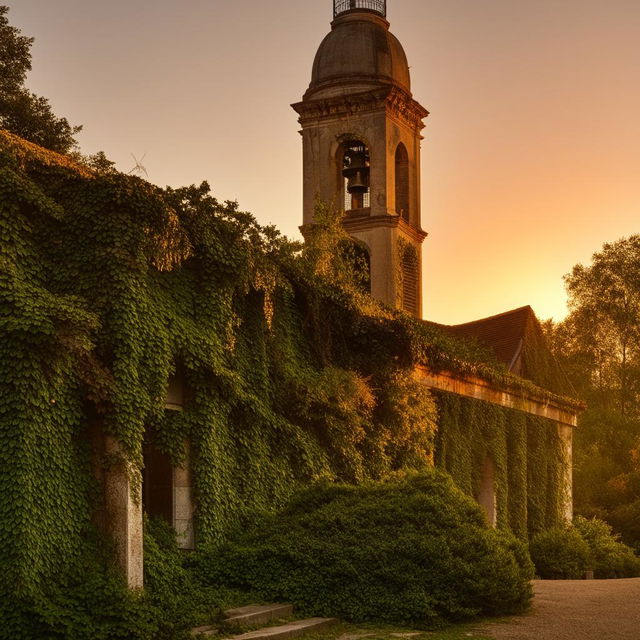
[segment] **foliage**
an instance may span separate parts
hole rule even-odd
[[[592,568],[592,555],[589,546],[578,531],[570,526],[562,528],[554,528],[540,533],[533,537],[530,544],[531,557],[535,566],[537,575],[544,579],[580,579],[586,571]]]
[[[577,512],[588,517],[597,516],[612,524],[629,544],[640,542],[640,502],[637,497],[640,486],[640,351],[640,235],[605,244],[595,255],[590,266],[577,265],[566,278],[571,314],[559,325],[548,324],[547,331],[556,354],[577,392],[586,402],[588,407],[576,432],[575,445],[575,503]]]
[[[634,415],[640,417],[640,234],[611,243],[606,243],[600,252],[594,253],[591,266],[576,265],[566,279],[570,308],[572,312],[573,338],[580,344],[582,355],[590,364],[592,385],[601,392],[607,390],[603,398],[622,415]]]
[[[597,519],[588,519],[578,516],[574,522],[574,526],[589,546],[592,558],[592,563],[596,578],[600,579],[617,578],[628,578],[640,576],[640,559],[636,556],[631,548],[621,543],[618,536],[614,535],[610,526],[606,523]]]
[[[194,579],[192,574],[184,565],[184,560],[177,545],[174,530],[161,520],[145,520],[144,555],[144,578],[145,588],[151,603],[156,609],[154,618],[157,628],[154,640],[170,639],[175,637],[176,633],[193,626],[198,622],[198,601],[206,600],[200,587]]]
[[[487,460],[491,461],[495,470],[495,485],[497,504],[498,525],[510,530],[523,540],[536,533],[557,525],[563,519],[565,496],[563,466],[559,461],[567,460],[567,454],[557,431],[557,424],[546,419],[516,412],[483,402],[439,392],[437,396],[439,412],[436,452],[436,465],[451,474],[457,483],[468,495],[477,497],[480,492],[482,472]]]
[[[446,620],[462,620],[481,614],[513,613],[525,609],[531,595],[529,581],[532,569],[524,546],[513,538],[488,527],[479,507],[454,486],[445,473],[431,471],[383,483],[366,483],[358,486],[338,485],[320,485],[298,494],[282,514],[264,519],[226,545],[210,547],[200,553],[200,573],[213,584],[220,582],[238,587],[255,589],[266,599],[291,601],[303,612],[339,617],[351,621],[371,621],[432,627]]]
[[[229,202],[218,202],[204,185],[162,190],[138,178],[117,173],[101,158],[81,164],[0,131],[0,434],[0,570],[5,578],[0,588],[0,601],[11,614],[0,633],[20,637],[20,612],[52,610],[35,616],[42,638],[54,633],[66,605],[73,629],[79,628],[78,616],[106,605],[108,597],[131,638],[148,636],[173,608],[152,600],[177,588],[191,594],[190,582],[169,547],[147,540],[149,599],[125,598],[103,562],[86,573],[86,593],[73,577],[83,574],[73,559],[98,554],[89,532],[99,493],[93,470],[109,463],[94,452],[92,438],[105,432],[118,438],[134,484],[140,481],[143,439],[153,432],[158,447],[176,463],[185,459],[185,441],[191,441],[199,543],[215,545],[260,514],[281,509],[295,490],[320,480],[362,482],[384,478],[402,469],[425,470],[434,458],[472,495],[475,468],[464,470],[456,456],[474,463],[483,452],[494,451],[501,474],[500,524],[526,538],[527,517],[536,531],[557,519],[559,449],[549,425],[479,403],[437,399],[411,378],[416,364],[481,376],[516,389],[542,390],[507,373],[476,345],[457,341],[442,330],[382,306],[361,293],[348,251],[319,269],[317,245],[327,239],[312,234],[304,251]],[[190,397],[181,413],[164,412],[168,380],[179,371]],[[94,626],[85,624],[98,638],[103,633],[99,615]],[[340,239],[330,219],[323,234]],[[47,593],[47,585],[67,585],[66,591]],[[507,476],[516,488],[508,497],[504,489]],[[452,435],[436,434],[439,421]]]
[[[586,570],[593,570],[596,579],[640,577],[640,561],[631,548],[621,543],[608,524],[598,519],[588,519],[578,516],[572,526],[552,529],[537,535],[531,540],[530,551],[538,575],[546,579],[580,579]]]
[[[30,49],[34,39],[22,36],[20,30],[10,25],[7,18],[8,7],[0,4],[0,127],[46,148],[61,152],[67,152],[76,146],[75,135],[80,132],[81,127],[72,127],[65,118],[55,116],[47,99],[37,96],[24,87],[27,73],[31,70],[31,56]]]
[[[316,200],[314,211],[314,223],[305,232],[307,241],[303,248],[303,254],[308,267],[313,275],[320,276],[336,285],[348,288],[354,292],[367,291],[370,284],[369,265],[366,258],[366,252],[358,251],[358,246],[348,234],[341,223],[343,212],[332,208],[320,200]]]
[[[110,550],[104,547],[99,538],[85,539],[74,551],[73,560],[52,580],[48,581],[38,592],[30,596],[4,598],[0,603],[0,617],[3,622],[0,632],[0,638],[15,640],[32,640],[37,637],[49,640],[110,640],[114,639],[153,640],[157,637],[158,627],[154,619],[157,615],[147,598],[128,590],[123,580],[112,567],[110,561]]]

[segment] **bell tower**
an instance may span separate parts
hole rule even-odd
[[[303,234],[314,222],[314,206],[317,198],[344,212],[343,224],[349,235],[369,253],[371,292],[375,298],[420,317],[422,313],[421,276],[421,246],[427,234],[421,229],[420,192],[420,149],[423,120],[429,113],[412,97],[407,59],[401,44],[389,30],[389,23],[386,19],[386,0],[334,0],[334,17],[330,31],[318,49],[313,66],[311,83],[301,102],[292,105],[299,116],[303,141]]]

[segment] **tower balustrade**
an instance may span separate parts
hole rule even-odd
[[[375,12],[385,17],[386,17],[386,0],[334,0],[334,18],[344,13],[354,10],[366,10]]]

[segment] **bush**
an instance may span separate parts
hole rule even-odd
[[[246,604],[252,595],[200,584],[189,564],[190,557],[178,549],[174,530],[162,521],[145,519],[144,543],[145,563],[145,592],[130,591],[113,563],[112,550],[99,535],[92,535],[77,551],[77,556],[68,570],[56,577],[56,581],[36,595],[0,599],[0,640],[147,640],[189,640],[188,628],[211,621],[224,608]]]
[[[0,602],[0,639],[5,640],[32,640],[36,638],[50,640],[155,640],[159,630],[157,622],[158,614],[146,596],[128,590],[123,579],[111,565],[110,549],[106,547],[98,536],[90,536],[77,551],[77,555],[67,570],[58,575],[36,594],[20,596],[15,593]]]
[[[593,561],[593,568],[596,578],[602,579],[617,578],[628,578],[640,576],[640,560],[631,548],[620,542],[619,536],[612,534],[612,528],[605,522],[595,518],[590,520],[580,516],[574,520],[574,526],[589,546]]]
[[[544,579],[581,579],[585,571],[591,569],[592,559],[590,548],[577,530],[572,527],[554,528],[533,537],[530,546],[531,557],[535,566],[537,575]]]
[[[434,470],[385,483],[373,483],[362,485],[320,485],[300,493],[281,515],[267,517],[226,545],[205,549],[200,552],[197,564],[201,578],[211,584],[222,583],[236,588],[256,590],[266,600],[289,600],[303,613],[337,617],[356,622],[371,621],[427,627],[437,626],[446,620],[462,620],[481,614],[515,613],[527,608],[531,595],[532,566],[524,546],[512,537],[489,528],[479,506],[455,487],[448,475]]]
[[[621,543],[618,536],[612,533],[612,529],[607,523],[595,518],[590,520],[579,516],[574,520],[574,525],[563,529],[553,529],[535,536],[530,545],[531,557],[535,565],[537,574],[543,579],[581,579],[585,571],[593,569],[595,578],[599,579],[640,577],[640,560],[631,548]]]

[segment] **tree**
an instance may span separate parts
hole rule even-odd
[[[574,470],[576,511],[581,515],[601,517],[609,522],[631,543],[640,543],[640,234],[602,245],[601,251],[594,254],[590,265],[577,264],[565,278],[569,300],[570,315],[561,323],[545,327],[551,346],[576,390],[587,403],[588,407],[576,432]]]
[[[571,313],[569,319],[574,337],[585,360],[591,367],[591,384],[601,393],[601,399],[624,416],[630,412],[633,417],[640,415],[640,234],[605,244],[600,252],[594,253],[592,266],[576,265],[571,274],[565,275]]]
[[[8,7],[0,4],[0,127],[6,129],[27,140],[54,151],[65,153],[75,148],[77,144],[74,137],[82,128],[78,126],[71,126],[66,118],[58,118],[53,112],[47,99],[36,95],[24,87],[27,74],[31,69],[31,47],[34,39],[22,35],[19,29],[10,25],[7,18]]]

